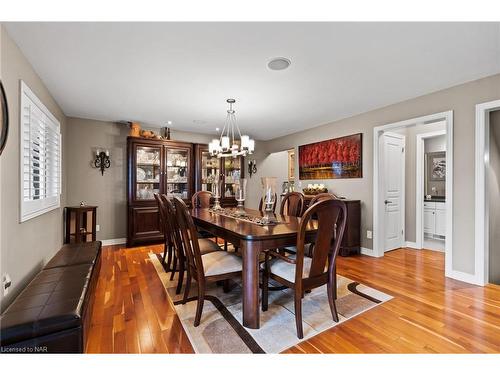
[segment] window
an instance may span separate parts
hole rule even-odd
[[[22,222],[52,210],[60,207],[61,179],[61,144],[60,123],[48,110],[23,81],[21,81],[20,138],[20,145],[21,155],[20,160],[21,174],[21,214],[20,221]]]

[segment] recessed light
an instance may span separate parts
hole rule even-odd
[[[168,122],[167,120],[167,124],[170,125],[173,123],[173,122],[169,120]]]
[[[291,60],[287,58],[283,57],[278,57],[271,59],[268,63],[268,68],[272,70],[283,70],[288,68],[291,64]]]
[[[220,128],[216,127],[218,128],[214,129],[218,132],[219,130],[220,132]]]

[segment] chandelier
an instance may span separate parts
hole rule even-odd
[[[227,157],[245,156],[253,153],[255,146],[255,141],[247,135],[242,135],[239,128],[236,123],[235,111],[232,106],[235,102],[235,99],[228,99],[226,100],[229,105],[225,124],[219,139],[213,139],[209,144],[209,151],[212,156],[217,156],[218,158]],[[235,139],[239,136],[239,140]]]

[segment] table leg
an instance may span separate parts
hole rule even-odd
[[[243,325],[248,328],[258,329],[260,326],[259,290],[259,256],[261,249],[260,243],[256,241],[241,241],[241,250],[243,261],[243,273],[242,277],[243,291]]]

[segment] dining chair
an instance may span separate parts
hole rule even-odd
[[[197,286],[197,303],[194,326],[198,326],[200,323],[204,302],[205,292],[207,283],[222,281],[227,285],[227,281],[233,278],[240,277],[242,273],[242,259],[235,254],[223,251],[218,251],[202,254],[199,243],[197,230],[192,218],[186,205],[181,199],[175,197],[174,202],[177,220],[179,227],[183,246],[186,258],[186,273],[187,271],[186,286],[182,302],[184,304],[186,303],[189,295],[192,279],[196,280]]]
[[[171,273],[171,281],[177,271],[179,275],[176,290],[176,295],[181,292],[183,282],[184,274],[186,270],[186,256],[181,237],[180,227],[179,227],[175,210],[174,204],[168,199],[166,195],[162,195],[161,198],[163,202],[168,220],[171,223],[170,228],[174,251],[174,264]],[[201,254],[207,254],[216,251],[221,251],[221,249],[215,242],[208,239],[198,238],[198,242]]]
[[[272,212],[274,213],[276,208],[277,202],[277,193],[274,193],[274,203],[272,208]],[[259,204],[259,211],[264,211],[265,207],[264,208],[263,197],[261,197]]]
[[[210,202],[213,196],[213,193],[209,191],[199,191],[192,195],[191,202],[191,208],[210,208]],[[213,234],[201,228],[198,228],[198,233],[199,237],[206,238],[217,238]]]
[[[160,194],[156,193],[153,194],[158,206],[160,227],[163,233],[164,241],[163,239],[164,249],[162,261],[162,264],[166,266],[167,272],[171,270],[172,263],[173,249],[173,244],[170,227],[169,219],[166,213],[166,209]],[[166,259],[168,254],[168,260]]]
[[[308,208],[301,220],[297,238],[297,253],[287,257],[273,250],[266,252],[263,275],[262,290],[262,311],[268,311],[268,283],[270,278],[285,286],[294,290],[294,301],[297,335],[299,339],[303,339],[302,310],[302,302],[305,292],[326,284],[328,299],[333,320],[339,322],[337,309],[335,304],[337,283],[336,276],[336,261],[346,224],[346,205],[343,201],[327,199],[316,203]],[[311,258],[305,257],[304,250],[306,232],[314,215],[317,219],[317,230],[314,241],[315,246]],[[333,240],[335,223],[337,226],[335,240]],[[270,257],[274,258],[272,262]]]
[[[280,214],[282,215],[300,217],[302,214],[304,206],[304,195],[299,192],[288,192],[283,198],[280,207]]]
[[[191,199],[192,208],[209,208],[210,206],[210,201],[213,196],[212,192],[208,191],[199,191],[195,193],[194,193]]]

